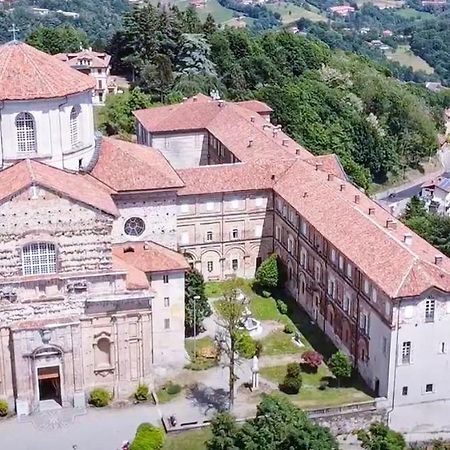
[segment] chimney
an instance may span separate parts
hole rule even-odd
[[[182,101],[184,102],[189,99],[187,97],[183,97]]]
[[[282,141],[282,145],[284,146],[288,146],[288,140],[287,139],[283,139]]]
[[[255,116],[251,116],[250,119],[251,122],[255,122]]]
[[[360,195],[358,194],[357,193],[354,197],[354,202],[357,204],[361,203],[360,202]]]
[[[411,246],[412,242],[412,234],[408,233],[405,233],[403,237],[403,241],[405,245],[410,246]]]
[[[386,222],[386,227],[387,229],[396,230],[397,226],[397,222],[395,220],[391,219],[387,219]]]
[[[369,211],[368,214],[371,215],[375,215],[375,208],[373,207],[369,207]]]
[[[275,176],[273,173],[271,176],[271,180],[275,180]]]
[[[296,155],[299,155],[301,150],[300,148],[297,148],[295,149]]]
[[[334,177],[333,174],[329,173],[327,177],[328,181],[333,181]]]
[[[443,258],[442,255],[435,255],[435,265],[440,266],[442,265]]]
[[[273,138],[276,138],[278,134],[278,130],[274,129],[273,132]]]
[[[218,106],[221,107],[225,106],[224,105],[224,100],[219,100],[218,102]]]
[[[193,102],[197,102],[197,96],[193,96]]]
[[[303,193],[303,198],[306,198],[308,195],[308,193],[306,192]]]
[[[317,171],[321,168],[322,164],[323,163],[317,162],[316,161],[315,166],[316,171]]]
[[[146,241],[145,241],[143,246],[144,250],[148,250],[149,248],[149,243]]]
[[[344,191],[345,189],[345,184],[340,184],[340,191]]]
[[[252,147],[253,141],[251,138],[248,142],[248,147]]]

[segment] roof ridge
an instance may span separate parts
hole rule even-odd
[[[419,259],[416,257],[414,257],[409,267],[399,284],[399,285],[395,291],[395,294],[393,298],[396,298],[404,285],[412,270],[414,266]]]
[[[37,182],[36,175],[33,169],[31,161],[28,157],[26,160],[27,167],[30,174],[31,182]]]

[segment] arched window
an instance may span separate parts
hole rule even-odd
[[[108,367],[111,365],[111,341],[107,338],[102,338],[97,341],[95,356],[95,365],[97,368]]]
[[[15,122],[17,133],[18,152],[36,152],[36,137],[35,122],[33,116],[29,113],[23,112],[17,115]]]
[[[79,123],[80,107],[77,105],[72,107],[70,115],[70,130],[71,144],[72,148],[76,147],[79,143]]]
[[[29,275],[50,274],[56,272],[56,252],[55,245],[50,243],[32,243],[23,247],[22,252],[22,263],[23,275]]]

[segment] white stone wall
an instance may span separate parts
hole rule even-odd
[[[79,164],[86,166],[91,159],[94,151],[94,129],[92,103],[92,93],[88,91],[63,98],[48,100],[20,101],[6,101],[0,111],[0,161],[3,167],[8,166],[18,160],[26,158],[35,158],[59,168],[65,168],[78,171]],[[35,122],[37,149],[36,154],[22,153],[18,152],[16,127],[15,122],[17,115],[22,112],[27,112],[33,115]],[[81,111],[78,119],[80,142],[76,148],[72,148],[70,137],[70,113],[74,105],[80,105]]]
[[[158,194],[123,195],[114,199],[121,216],[114,221],[112,237],[114,243],[137,240],[140,241],[152,241],[172,249],[177,249],[177,218],[176,193],[166,192]],[[132,217],[139,217],[145,222],[145,231],[139,236],[134,237],[127,235],[124,231],[125,222]]]
[[[56,244],[57,254],[57,265],[59,273],[99,271],[110,269],[112,264],[111,255],[111,239],[112,217],[97,210],[61,197],[42,188],[37,188],[33,193],[30,188],[0,205],[0,277],[7,277],[18,276],[22,274],[21,260],[21,249],[23,245],[33,242],[50,242]]]
[[[166,157],[173,167],[177,169],[195,167],[208,164],[208,137],[206,131],[190,132],[175,134],[163,134],[149,135],[145,138],[139,141],[161,151],[162,154]]]
[[[184,345],[184,282],[184,271],[165,272],[153,273],[151,277],[151,287],[156,293],[155,297],[152,302],[153,342],[153,361],[155,365],[160,366],[174,365],[178,366],[182,366],[186,361]]]
[[[396,326],[392,333],[395,345],[391,357],[392,370],[391,375],[391,381],[395,380],[395,386],[391,385],[396,406],[400,406],[417,403],[423,403],[450,399],[450,386],[448,382],[448,373],[450,366],[450,340],[449,336],[450,316],[450,298],[434,292],[416,299],[402,300],[399,307],[395,309],[394,318]],[[425,305],[427,299],[435,299],[435,308],[434,322],[425,322]],[[411,356],[410,363],[402,363],[402,348],[404,342],[411,342]],[[426,393],[426,384],[433,384],[432,392]],[[408,395],[402,395],[402,387],[408,387]]]

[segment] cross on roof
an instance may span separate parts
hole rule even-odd
[[[16,41],[16,33],[21,30],[16,28],[14,23],[12,24],[12,28],[7,31],[12,32],[13,36],[13,41]]]

